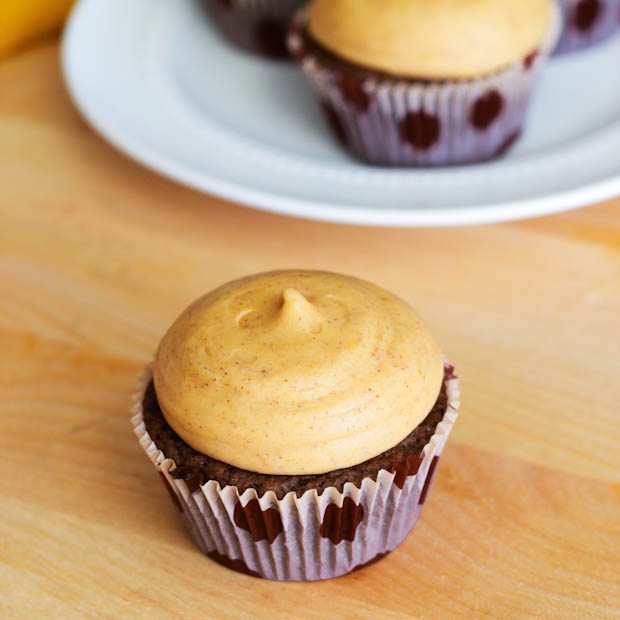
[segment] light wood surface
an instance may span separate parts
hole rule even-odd
[[[241,208],[177,186],[129,161],[98,138],[73,110],[60,80],[57,45],[46,45],[0,64],[0,516],[0,618],[14,618],[429,619],[472,618],[600,619],[620,616],[620,200],[527,223],[449,230],[379,230],[297,221]],[[336,270],[371,279],[410,300],[429,322],[462,378],[463,408],[420,522],[405,544],[380,564],[330,583],[278,584],[241,576],[207,560],[194,548],[151,465],[131,432],[127,412],[136,374],[151,355],[164,329],[187,303],[215,285],[249,272],[295,266]]]

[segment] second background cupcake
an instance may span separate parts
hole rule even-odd
[[[521,134],[531,96],[543,68],[556,43],[560,25],[558,9],[553,0],[505,0],[501,2],[449,0],[315,0],[297,17],[288,40],[290,49],[304,70],[338,140],[357,157],[372,164],[399,166],[449,165],[481,161],[502,154]]]
[[[203,6],[226,39],[235,45],[249,52],[273,59],[289,59],[285,41],[287,29],[296,10],[303,6],[306,0],[200,0]]]
[[[620,32],[620,0],[559,0],[563,18],[563,27],[562,34],[556,49],[556,55],[584,50],[603,42]]]

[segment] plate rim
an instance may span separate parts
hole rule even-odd
[[[91,103],[80,84],[79,71],[75,70],[76,56],[73,50],[77,30],[82,26],[84,8],[96,0],[79,0],[70,15],[63,34],[61,52],[61,70],[68,91],[81,115],[99,135],[131,159],[166,178],[200,191],[232,202],[240,206],[302,219],[366,226],[393,227],[447,227],[489,224],[545,216],[591,205],[620,195],[620,173],[577,188],[509,201],[484,205],[435,209],[397,209],[386,207],[372,208],[310,200],[268,191],[240,183],[234,183],[195,168],[153,149],[150,145],[120,128],[110,116],[106,117],[105,109]]]

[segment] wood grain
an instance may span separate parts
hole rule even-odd
[[[82,122],[68,100],[59,75],[57,46],[47,45],[0,64],[0,455],[0,618],[383,618],[510,618],[575,619],[620,617],[620,382],[617,369],[620,352],[620,220],[618,200],[563,215],[522,223],[453,230],[379,230],[297,221],[245,209],[184,189],[139,167],[106,145]],[[189,540],[159,480],[129,429],[128,405],[136,374],[151,355],[164,329],[185,305],[201,293],[233,277],[260,270],[296,266],[343,271],[378,282],[412,302],[431,325],[463,379],[464,406],[416,532],[385,561],[353,575],[326,583],[287,585],[255,580],[226,570],[202,557]]]

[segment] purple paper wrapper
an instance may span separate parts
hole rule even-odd
[[[620,31],[620,0],[559,0],[563,18],[563,29],[555,53],[560,54],[587,49],[608,39]]]
[[[302,9],[294,19],[287,41],[290,52],[301,65],[326,115],[329,124],[338,140],[359,159],[372,164],[390,166],[435,166],[478,162],[501,155],[516,141],[522,131],[530,98],[548,58],[553,50],[559,34],[560,16],[556,7],[552,27],[541,47],[502,71],[475,79],[459,80],[420,80],[392,77],[371,71],[361,72],[359,68],[344,62],[325,62],[326,55],[309,40],[306,28],[306,12]]]
[[[296,11],[304,4],[304,0],[201,0],[203,5],[226,38],[239,47],[262,56],[274,59],[283,59],[290,58],[285,43],[287,30]]]
[[[285,581],[310,581],[338,577],[379,560],[401,543],[416,523],[424,503],[445,443],[457,417],[460,397],[458,381],[451,366],[445,362],[445,376],[448,404],[443,418],[420,455],[411,455],[405,462],[394,464],[390,471],[381,470],[375,479],[366,477],[359,486],[346,482],[341,493],[334,486],[320,492],[311,489],[298,498],[293,491],[279,500],[273,491],[260,496],[251,488],[240,494],[236,486],[222,487],[215,480],[191,489],[186,481],[173,477],[175,463],[158,449],[145,428],[142,409],[144,394],[152,375],[150,365],[142,375],[134,397],[132,424],[140,443],[161,475],[190,533],[200,549],[210,558],[229,568],[252,576]]]

